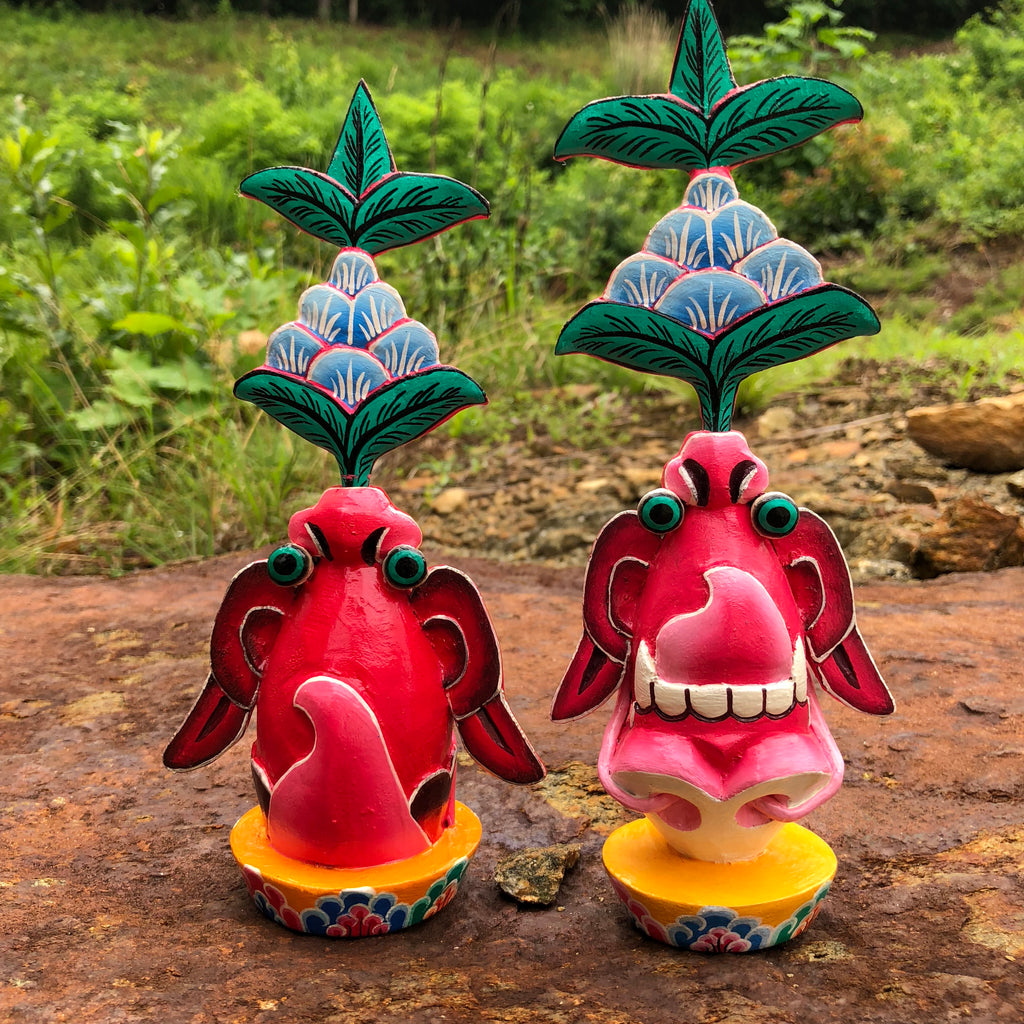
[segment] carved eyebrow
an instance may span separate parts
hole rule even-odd
[[[377,559],[377,555],[382,540],[387,531],[387,527],[380,527],[370,533],[364,541],[361,547],[360,552],[362,560],[369,566],[373,566]]]
[[[680,473],[691,492],[696,504],[701,507],[707,506],[710,495],[710,482],[708,473],[701,463],[691,458],[684,460],[680,469]]]
[[[321,528],[311,522],[306,522],[305,527],[313,542],[322,557],[329,561],[334,560],[327,539]]]
[[[729,486],[730,498],[733,504],[739,503],[746,489],[756,474],[757,470],[756,464],[750,460],[743,460],[735,465],[730,473]]]

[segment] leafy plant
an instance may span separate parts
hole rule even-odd
[[[848,62],[857,61],[867,56],[868,46],[876,38],[874,32],[860,27],[841,25],[844,19],[843,0],[801,0],[785,4],[785,19],[765,25],[762,36],[740,35],[729,39],[729,59],[739,79],[745,80],[789,73],[796,67],[813,75],[842,76]]]

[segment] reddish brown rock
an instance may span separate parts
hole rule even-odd
[[[964,496],[950,504],[939,519],[920,538],[912,560],[912,569],[919,578],[929,578],[946,573],[985,571],[1024,565],[1024,526],[1019,517],[1006,514],[975,497]]]
[[[987,398],[976,402],[917,408],[907,412],[907,434],[925,450],[951,464],[980,472],[992,473],[1011,472],[1024,468],[1024,392],[1001,397]]]
[[[460,766],[459,797],[481,814],[485,838],[451,907],[402,934],[333,943],[292,934],[257,913],[227,845],[231,824],[254,803],[245,741],[194,774],[172,775],[160,764],[160,751],[185,714],[207,669],[210,627],[228,582],[249,554],[108,580],[5,577],[0,594],[0,809],[0,1021],[91,1024],[156,1020],[169,1024],[283,1024],[298,1021],[602,1024],[717,1020],[741,1024],[896,1024],[965,1021],[1019,1024],[1024,980],[1024,891],[1020,884],[1024,766],[1023,569],[857,588],[859,626],[897,700],[896,712],[883,720],[856,713],[823,696],[830,725],[847,761],[845,786],[806,822],[836,849],[840,869],[831,894],[805,937],[750,957],[686,955],[642,937],[631,925],[601,866],[601,844],[625,811],[603,793],[593,768],[608,709],[571,724],[549,721],[551,693],[579,638],[583,571],[458,560],[483,591],[502,641],[509,701],[552,773],[534,788],[511,787],[471,764]],[[491,879],[505,851],[569,843],[581,846],[580,864],[566,875],[551,909],[523,908],[503,896]]]

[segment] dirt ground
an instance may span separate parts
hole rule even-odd
[[[479,451],[464,439],[452,439],[440,431],[382,460],[374,480],[418,520],[428,541],[446,551],[470,557],[483,555],[510,562],[584,566],[594,537],[608,519],[660,484],[661,465],[674,455],[688,432],[700,428],[696,410],[689,397],[664,394],[609,396],[594,388],[580,387],[565,390],[563,400],[577,410],[573,420],[602,417],[607,441],[596,448],[517,431],[505,442]],[[907,435],[906,411],[1024,389],[1024,376],[1014,375],[1000,386],[962,385],[964,369],[946,364],[909,365],[847,359],[831,381],[793,393],[775,395],[766,408],[738,416],[735,424],[770,469],[772,486],[825,517],[840,540],[856,580],[913,577],[916,543],[953,501],[971,495],[1009,515],[1024,516],[1024,499],[1008,491],[1009,474],[982,474],[952,467],[922,450]]]
[[[549,700],[579,636],[581,569],[453,558],[478,581],[503,642],[508,699],[551,770],[547,780],[528,789],[510,787],[467,763],[460,769],[459,796],[483,818],[484,840],[454,903],[438,916],[397,936],[332,942],[294,935],[257,914],[228,849],[229,828],[253,803],[244,741],[210,767],[182,776],[164,771],[159,756],[206,677],[210,625],[228,580],[247,558],[233,555],[194,565],[142,572],[122,579],[6,577],[0,592],[0,1021],[88,1022],[411,1021],[774,1024],[778,1022],[1020,1022],[1024,1015],[1024,661],[1024,568],[920,582],[873,582],[858,588],[860,627],[897,699],[897,713],[879,721],[828,700],[828,718],[847,763],[846,782],[837,797],[806,820],[839,855],[838,880],[811,930],[786,946],[747,956],[684,954],[645,939],[631,927],[600,866],[600,846],[620,810],[602,794],[592,769],[607,709],[574,724],[548,721]],[[582,856],[551,909],[525,909],[503,896],[492,880],[496,861],[504,851],[570,841],[582,844]]]

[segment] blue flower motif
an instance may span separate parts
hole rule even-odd
[[[318,897],[314,906],[298,912],[288,904],[284,894],[274,885],[265,881],[258,869],[246,865],[243,870],[249,892],[260,912],[270,920],[299,932],[321,936],[354,938],[390,933],[419,923],[443,909],[454,897],[468,865],[468,858],[458,858],[443,876],[435,880],[424,895],[411,905],[400,903],[395,895],[389,892],[379,892],[369,887],[354,888]]]
[[[773,929],[756,918],[738,916],[734,910],[724,907],[703,907],[698,915],[678,918],[667,930],[669,941],[675,946],[701,952],[748,952],[772,945]]]
[[[301,915],[303,930],[310,934],[337,937],[361,937],[366,935],[385,934],[405,927],[409,909],[407,905],[399,903],[394,895],[386,892],[378,893],[370,888],[343,891],[336,896],[319,897],[315,908],[305,909]]]
[[[624,260],[612,274],[603,299],[645,307],[666,314],[707,335],[714,336],[737,320],[761,308],[824,283],[819,262],[797,244],[780,237],[769,219],[758,208],[741,200],[729,172],[718,170],[696,174],[689,184],[682,205],[660,220],[651,231],[641,252]]]
[[[372,392],[393,379],[414,374],[438,364],[439,355],[436,337],[424,325],[408,317],[402,299],[395,289],[380,281],[371,255],[359,249],[343,249],[336,258],[327,282],[310,287],[300,298],[298,319],[276,329],[268,340],[265,367],[313,382],[332,394],[351,411]]]

